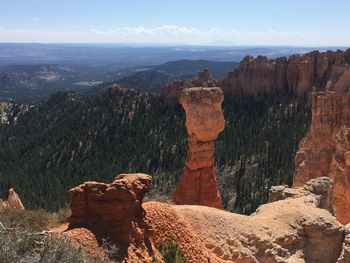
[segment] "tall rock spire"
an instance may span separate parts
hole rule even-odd
[[[217,138],[218,134],[223,130],[225,125],[224,118],[221,106],[224,96],[222,90],[217,87],[192,87],[181,90],[179,97],[179,101],[186,113],[186,126],[188,134],[188,153],[183,174],[173,196],[173,201],[177,204],[190,204],[210,206],[218,208],[222,208],[221,198],[218,190],[214,166],[214,145],[213,141]]]

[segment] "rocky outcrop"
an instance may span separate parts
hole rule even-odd
[[[321,91],[329,90],[341,92],[347,92],[350,86],[350,49],[343,51],[339,50],[334,52],[333,51],[321,52],[316,51],[308,53],[304,55],[293,55],[288,58],[284,57],[270,60],[266,57],[262,56],[255,57],[247,56],[241,61],[239,67],[232,72],[228,73],[227,77],[217,82],[216,85],[221,87],[226,95],[237,95],[260,96],[268,94],[293,94],[301,96],[310,92],[314,89]],[[165,102],[169,105],[176,103],[176,96],[179,87],[184,85],[178,81],[161,89],[161,96]]]
[[[311,52],[304,55],[291,55],[288,59],[284,57],[270,60],[265,57],[261,56],[254,58],[250,56],[245,57],[238,68],[229,74],[227,78],[218,83],[223,89],[226,94],[235,94],[239,93],[248,95],[257,96],[268,94],[288,93],[295,94],[300,96],[312,91],[315,88],[320,91],[329,90],[346,92],[350,86],[350,48],[346,52],[339,50],[335,52],[329,51],[321,53],[317,51]]]
[[[283,186],[279,186],[272,189],[270,198],[273,202],[260,206],[254,214],[250,216],[239,215],[220,210],[202,206],[172,206],[150,202],[144,204],[147,216],[154,232],[152,239],[155,243],[171,239],[175,240],[185,252],[189,258],[189,262],[207,262],[195,260],[195,255],[202,255],[209,254],[208,262],[218,262],[255,263],[265,262],[270,263],[291,263],[304,262],[311,263],[315,262],[326,263],[336,262],[341,253],[344,234],[344,228],[326,208],[332,210],[329,206],[333,183],[329,178],[318,178],[309,182],[303,187],[292,189]],[[197,252],[192,252],[186,244],[191,243],[187,238],[196,243]]]
[[[103,245],[106,240],[112,244],[117,246],[118,250],[114,258],[120,262],[150,262],[154,253],[149,240],[149,227],[144,219],[146,213],[142,207],[142,202],[146,193],[151,190],[152,184],[152,180],[150,176],[145,174],[121,174],[116,177],[112,183],[108,184],[96,182],[86,182],[74,188],[69,191],[72,201],[70,206],[72,214],[68,220],[69,224],[68,230],[65,235],[71,237],[79,244],[87,243],[90,251],[102,251],[98,249]],[[90,244],[95,239],[98,244]]]
[[[327,92],[321,93],[310,93],[309,98],[311,103],[312,115],[312,119],[310,127],[305,137],[300,143],[295,159],[295,172],[293,182],[293,186],[298,187],[313,178],[325,176],[334,180],[334,186],[332,202],[335,210],[337,219],[342,223],[346,224],[350,222],[350,93],[337,93]]]
[[[286,185],[276,186],[272,186],[269,192],[269,202],[273,202],[286,199],[305,198],[305,202],[309,203],[310,205],[328,210],[332,215],[334,212],[332,204],[332,200],[333,182],[330,178],[326,177],[319,177],[319,178],[311,180],[305,183],[302,187],[290,188]]]
[[[178,97],[180,89],[184,87],[196,87],[203,86],[212,87],[216,86],[217,82],[212,76],[208,69],[206,69],[198,73],[198,75],[195,79],[191,80],[176,80],[172,83],[160,89],[160,95],[164,103],[168,106],[173,106],[177,104],[178,102]]]
[[[183,174],[177,186],[173,196],[173,201],[177,204],[193,204],[209,206],[218,208],[222,208],[221,200],[217,185],[214,164],[214,144],[213,142],[224,128],[225,123],[221,106],[223,99],[223,93],[221,89],[216,87],[193,87],[191,88],[185,88],[180,92],[179,99],[180,103],[183,107],[186,113],[186,126],[188,134],[188,153]]]
[[[117,260],[121,262],[153,262],[152,257],[161,258],[157,248],[160,243],[164,244],[170,241],[176,242],[185,254],[187,262],[192,263],[198,262],[273,263],[330,263],[335,262],[342,263],[349,262],[349,234],[348,228],[343,227],[329,211],[333,211],[331,204],[333,181],[327,177],[313,179],[301,187],[291,189],[285,186],[275,186],[270,191],[270,203],[260,206],[254,214],[248,216],[230,213],[222,210],[204,206],[188,205],[172,205],[152,201],[141,204],[144,193],[150,188],[150,176],[137,174],[119,176],[111,185],[89,182],[71,190],[72,198],[73,223],[71,218],[70,229],[64,234],[72,238],[77,242],[97,254],[104,253],[101,249],[100,233],[95,230],[104,226],[105,230],[104,234],[117,240],[118,254]],[[126,214],[130,214],[130,220],[127,220]]]
[[[6,209],[14,209],[23,210],[25,209],[19,196],[14,190],[12,187],[10,190],[9,188],[8,199],[5,201],[1,201],[1,198],[0,201],[0,207],[2,207]]]
[[[338,263],[346,263],[350,262],[350,224],[349,224],[345,226],[345,236],[343,244],[342,252],[340,257],[337,262]]]
[[[143,224],[142,220],[144,211],[141,206],[143,198],[147,192],[151,190],[151,176],[144,174],[122,174],[117,176],[111,184],[95,182],[86,182],[74,188],[69,191],[72,199],[70,207],[72,214],[69,220],[69,228],[84,227],[90,228],[102,235],[112,238],[113,240],[127,243],[138,237],[138,224]]]

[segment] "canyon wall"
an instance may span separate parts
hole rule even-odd
[[[337,219],[342,223],[346,224],[350,222],[350,94],[338,92],[323,92],[319,93],[310,93],[309,98],[311,104],[312,118],[310,127],[305,137],[300,143],[295,159],[295,171],[293,183],[295,187],[302,185],[310,179],[319,177],[326,176],[334,180],[333,200],[332,200],[335,210]]]
[[[222,90],[216,87],[193,87],[191,88],[185,88],[180,92],[179,101],[186,113],[186,126],[188,134],[188,152],[184,170],[173,196],[173,201],[177,204],[193,204],[209,206],[218,208],[222,208],[221,200],[217,185],[214,164],[214,144],[213,142],[224,128],[225,124],[221,104],[224,98]]]
[[[261,56],[256,57],[246,56],[236,70],[228,74],[227,78],[222,80],[219,84],[223,89],[226,94],[235,94],[239,93],[248,95],[257,96],[268,94],[277,94],[286,92],[300,96],[310,92],[314,88],[320,91],[327,90],[339,91],[346,92],[350,86],[350,48],[346,51],[334,51],[320,52],[316,51],[308,53],[304,55],[291,55],[288,59],[284,57],[270,60],[265,57]]]
[[[219,81],[210,80],[223,89],[225,95],[239,95],[259,96],[269,94],[290,94],[302,96],[315,89],[319,91],[331,90],[334,91],[347,92],[350,86],[350,48],[345,51],[334,51],[320,52],[316,51],[301,55],[293,55],[288,58],[284,57],[270,60],[266,57],[262,56],[255,57],[247,56],[241,61],[239,67],[232,72],[228,73],[227,77]],[[161,89],[161,96],[164,102],[170,105],[177,102],[177,98],[178,88],[184,84],[177,81]]]

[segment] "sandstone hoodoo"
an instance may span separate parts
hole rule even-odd
[[[178,103],[178,100],[179,90],[186,85],[191,86],[197,86],[197,87],[201,86],[205,83],[207,87],[212,87],[217,86],[218,81],[213,78],[209,70],[207,69],[206,69],[200,72],[199,72],[197,77],[191,80],[176,80],[168,85],[164,87],[160,90],[160,95],[164,103],[169,106],[173,106]]]
[[[90,229],[102,237],[107,237],[123,246],[133,242],[143,244],[143,238],[148,235],[144,232],[147,228],[143,219],[143,215],[144,211],[141,205],[144,197],[147,192],[151,190],[152,184],[152,180],[150,176],[145,174],[123,174],[116,177],[114,181],[110,184],[95,182],[86,182],[74,188],[69,191],[72,201],[70,206],[72,214],[69,220],[69,228],[84,227]]]
[[[214,145],[213,141],[217,138],[218,134],[224,129],[225,123],[221,105],[224,97],[221,89],[217,87],[192,87],[190,88],[184,88],[179,95],[179,101],[186,113],[186,126],[188,134],[188,153],[183,174],[173,196],[173,201],[177,204],[192,204],[209,206],[218,208],[222,208],[221,199],[217,185],[214,164]]]
[[[350,93],[343,93],[323,92],[321,93],[310,93],[309,98],[311,102],[312,115],[312,119],[310,127],[305,137],[300,143],[299,148],[295,158],[295,171],[293,183],[295,187],[303,185],[306,181],[317,177],[326,176],[334,180],[334,187],[332,200],[337,219],[342,223],[346,224],[350,222]]]
[[[23,210],[25,209],[19,196],[14,190],[12,187],[10,190],[9,188],[8,198],[6,201],[2,201],[0,198],[0,207],[2,207],[6,209],[16,209]]]

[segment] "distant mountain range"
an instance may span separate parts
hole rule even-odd
[[[149,65],[131,68],[125,68],[112,72],[106,67],[103,73],[102,68],[95,70],[91,67],[74,65],[70,66],[60,65],[13,65],[0,68],[0,101],[12,100],[19,101],[27,101],[44,98],[58,91],[71,90],[83,93],[93,90],[97,92],[105,87],[105,83],[113,81],[121,85],[122,87],[145,91],[158,92],[160,88],[176,79],[182,78],[191,78],[200,71],[206,68],[210,69],[216,77],[220,78],[236,67],[239,63],[231,62],[215,62],[203,60],[178,60],[159,65]]]
[[[81,93],[102,90],[108,83],[116,82],[125,87],[139,90],[157,92],[163,86],[176,79],[184,79],[191,78],[203,69],[208,68],[216,79],[222,78],[236,67],[238,62],[247,54],[254,56],[263,55],[269,58],[288,56],[293,53],[302,54],[313,49],[323,50],[327,48],[281,47],[246,47],[204,46],[174,46],[128,47],[117,45],[49,44],[0,44],[0,101],[12,100],[19,101],[30,101],[44,98],[58,91],[71,90]]]
[[[107,65],[114,70],[129,67],[135,67],[143,65],[157,65],[172,61],[184,59],[196,60],[200,59],[214,61],[235,61],[239,62],[244,56],[249,54],[253,56],[262,55],[272,58],[299,53],[305,53],[314,50],[337,49],[337,47],[322,48],[312,47],[291,47],[286,46],[274,47],[264,46],[260,47],[248,46],[195,46],[191,45],[175,46],[126,46],[107,44],[12,44],[0,43],[0,67],[15,64],[53,64],[76,65],[93,65],[97,70],[100,66]]]
[[[220,79],[226,76],[226,74],[236,68],[239,64],[235,62],[216,62],[204,60],[179,60],[165,63],[161,65],[152,67],[148,69],[137,71],[133,74],[117,80],[116,82],[124,88],[130,88],[145,91],[157,92],[164,86],[176,79],[190,79],[197,75],[198,72],[208,68],[215,78]]]

